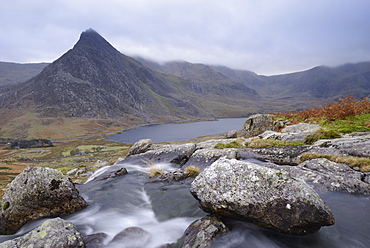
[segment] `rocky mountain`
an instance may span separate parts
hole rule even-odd
[[[238,116],[247,115],[251,109],[249,105],[258,98],[258,94],[245,85],[233,82],[217,72],[213,80],[198,80],[178,77],[150,70],[135,59],[124,55],[117,50],[94,30],[89,29],[82,33],[74,47],[51,64],[47,66],[37,75],[26,82],[7,87],[0,90],[0,106],[3,118],[0,125],[5,125],[7,120],[19,118],[30,113],[35,113],[37,118],[61,118],[59,117],[94,119],[120,119],[124,122],[130,119],[137,123],[150,123],[160,121],[201,118],[212,118],[216,116]]]
[[[39,73],[49,64],[47,63],[30,63],[24,64],[16,63],[4,62],[0,62],[0,87],[3,86],[14,84],[26,81]]]

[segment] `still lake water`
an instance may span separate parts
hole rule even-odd
[[[118,134],[112,135],[107,138],[109,141],[122,142],[120,143],[132,144],[136,142],[141,139],[145,138],[150,139],[155,143],[177,141],[186,141],[196,137],[217,134],[223,133],[227,132],[231,130],[238,130],[242,129],[244,123],[247,118],[245,117],[243,118],[228,118],[220,119],[216,121],[206,121],[190,123],[163,124],[157,125],[152,125],[144,126]]]

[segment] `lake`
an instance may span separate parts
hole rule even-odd
[[[220,119],[216,121],[206,121],[190,123],[182,123],[168,124],[152,125],[144,126],[124,132],[120,134],[111,135],[107,137],[107,140],[129,144],[132,144],[136,142],[141,139],[147,138],[152,140],[154,144],[155,143],[177,141],[186,141],[195,137],[218,134],[227,132],[231,130],[238,130],[242,129],[242,127],[247,117],[242,118],[226,118]]]

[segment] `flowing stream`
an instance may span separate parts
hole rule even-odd
[[[198,208],[196,199],[189,193],[190,185],[177,182],[167,183],[148,183],[148,172],[149,168],[135,165],[121,165],[119,162],[112,166],[102,168],[95,172],[86,184],[79,186],[80,193],[90,205],[86,208],[63,218],[75,224],[83,235],[88,235],[98,233],[108,234],[103,243],[109,247],[134,247],[139,241],[145,247],[152,248],[171,243],[175,243],[183,234],[186,228],[195,220],[207,215]],[[319,232],[304,236],[289,236],[266,230],[245,222],[231,220],[227,223],[232,231],[218,238],[212,247],[221,248],[241,248],[245,247],[280,248],[370,248],[370,196],[363,196],[332,192],[321,192],[320,195],[332,210],[336,221],[335,225],[321,228]],[[114,236],[129,227],[140,227],[148,233],[148,237],[115,245],[111,243]],[[0,235],[0,242],[17,237],[40,225],[45,219],[31,222],[22,227],[15,235]],[[128,174],[114,178],[103,180],[94,180],[97,176],[117,170],[123,167],[127,168]],[[166,171],[176,170],[178,166],[167,164],[156,164],[151,167],[158,167]],[[167,132],[165,127],[162,132]]]

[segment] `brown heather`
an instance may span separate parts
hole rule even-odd
[[[330,121],[339,120],[343,120],[347,118],[345,117],[370,113],[370,102],[368,98],[364,97],[357,101],[355,97],[349,96],[343,98],[339,98],[337,102],[328,103],[324,107],[322,106],[315,108],[302,111],[286,113],[280,113],[276,115],[281,116],[290,119],[292,123],[296,123],[304,121],[309,121],[318,118],[326,117]]]

